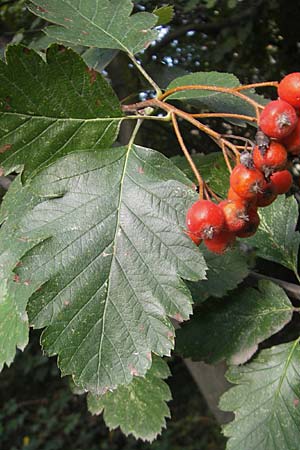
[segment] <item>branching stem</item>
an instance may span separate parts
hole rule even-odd
[[[171,113],[171,117],[173,126],[177,139],[182,150],[195,176],[197,180],[199,187],[199,195],[200,199],[203,199],[204,193],[204,183],[202,178],[198,170],[191,157],[182,137],[179,127],[177,119],[175,113]]]
[[[186,86],[181,86],[173,88],[168,90],[160,96],[159,95],[159,100],[164,100],[169,97],[174,93],[186,91],[191,90],[203,90],[229,94],[238,97],[244,101],[252,105],[256,113],[257,120],[259,120],[259,109],[263,109],[264,107],[254,100],[250,98],[246,95],[241,93],[233,88],[220,87],[216,86],[200,85],[184,85]]]
[[[256,83],[245,85],[239,86],[235,88],[232,88],[236,91],[240,91],[245,90],[262,87],[278,87],[278,84],[280,84],[276,81],[271,81],[269,82],[264,82]]]
[[[162,92],[158,85],[156,83],[145,70],[142,66],[136,59],[133,54],[128,53],[128,55],[130,59],[135,66],[148,82],[152,87],[155,91],[158,97],[162,96]]]

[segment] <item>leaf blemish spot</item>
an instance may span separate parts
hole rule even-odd
[[[144,174],[144,171],[142,167],[138,167],[138,173],[140,174]]]
[[[2,154],[6,152],[8,150],[12,148],[12,145],[10,144],[5,144],[1,147],[0,148],[0,154]]]
[[[43,8],[39,6],[36,7],[39,12],[45,13],[49,13],[49,11],[44,8]]]
[[[132,366],[129,366],[130,372],[131,375],[134,376],[138,376],[138,372],[136,368]]]
[[[294,399],[294,401],[293,402],[295,407],[298,407],[299,403],[299,399]]]
[[[176,313],[173,317],[176,321],[181,322],[185,321],[184,320],[180,313]]]
[[[30,284],[30,280],[25,280],[24,283],[25,286],[29,286]]]
[[[93,84],[94,84],[97,79],[97,72],[93,69],[91,69],[87,67],[86,70],[89,75],[90,81],[91,86]]]
[[[64,21],[69,22],[73,22],[73,20],[69,18],[64,18]]]
[[[20,276],[16,274],[14,274],[13,281],[17,283],[21,282],[20,281]]]

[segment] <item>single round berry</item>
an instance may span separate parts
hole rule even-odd
[[[256,206],[248,209],[248,220],[243,230],[240,231],[236,233],[236,236],[242,238],[246,238],[251,236],[255,234],[258,228],[260,221],[259,215],[258,215]]]
[[[265,182],[264,177],[262,173],[256,169],[247,169],[243,164],[238,164],[233,170],[230,176],[230,186],[241,198],[246,199],[254,199],[261,190]]]
[[[293,131],[296,126],[298,118],[295,110],[293,106],[288,103],[284,101],[279,99],[279,100],[272,101],[266,105],[261,114],[259,122],[259,125],[264,134],[272,138],[278,139],[282,139],[288,135]]]
[[[223,229],[225,220],[224,215],[222,210],[219,206],[212,202],[208,200],[197,200],[189,209],[187,213],[186,220],[188,230],[199,237],[201,239],[212,239],[216,235]]]
[[[287,137],[282,140],[282,142],[286,148],[286,150],[290,153],[294,155],[299,155],[300,153],[300,119],[298,119],[296,127]]]
[[[292,186],[293,180],[291,173],[287,170],[282,170],[284,171],[279,171],[272,174],[270,178],[270,183],[272,184],[274,191],[278,194],[284,194],[288,192]]]
[[[277,170],[283,169],[286,165],[287,161],[287,152],[284,146],[277,142],[272,141],[266,151],[261,151],[257,145],[254,149],[253,154],[253,158],[254,164],[256,168],[264,173],[267,178],[271,173]]]
[[[241,230],[245,225],[245,221],[246,223],[248,219],[247,212],[247,208],[244,200],[240,199],[241,200],[225,200],[219,203],[219,207],[223,209],[223,211],[225,218],[225,224],[227,230],[234,233]]]
[[[189,231],[185,231],[185,232],[196,245],[199,246],[201,244],[202,240],[202,239],[195,234]]]
[[[290,104],[295,107],[300,107],[300,75],[299,71],[288,75],[283,78],[279,84],[278,89],[278,94],[281,99],[284,100]]]
[[[274,188],[273,184],[270,181],[268,184],[267,182],[263,188],[262,192],[257,195],[256,204],[257,207],[264,207],[268,206],[272,203],[274,202],[277,197],[277,193]]]
[[[226,230],[223,230],[217,235],[212,239],[204,239],[204,243],[207,248],[212,252],[219,254],[223,254],[226,249],[235,241],[235,234]]]

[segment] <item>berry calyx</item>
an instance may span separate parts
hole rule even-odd
[[[201,239],[211,239],[221,232],[224,226],[225,220],[224,215],[222,210],[219,206],[212,202],[208,200],[199,200],[191,206],[187,212],[186,221],[188,230],[197,236]]]
[[[262,173],[256,169],[247,169],[243,164],[238,164],[233,170],[230,176],[230,185],[237,195],[244,199],[251,199],[255,198],[257,194],[261,191],[265,182],[264,177]]]
[[[293,180],[291,173],[287,170],[282,170],[284,171],[279,171],[272,174],[270,178],[270,182],[272,185],[274,191],[278,194],[284,194],[288,192],[292,186]]]
[[[294,129],[296,127],[298,118],[294,107],[285,101],[280,99],[278,100],[272,101],[266,105],[261,114],[259,122],[259,125],[264,134],[272,138],[281,139],[285,137],[291,133]]]
[[[300,153],[300,119],[298,119],[296,127],[287,137],[282,140],[282,142],[286,148],[286,150],[290,153],[294,155],[299,155]]]
[[[271,173],[277,170],[283,169],[286,165],[287,161],[287,152],[284,146],[277,142],[272,141],[266,151],[261,151],[258,146],[255,147],[253,153],[253,161],[256,168],[264,173],[267,178]]]
[[[248,222],[246,222],[245,227],[240,231],[236,233],[236,236],[242,238],[246,238],[251,236],[255,234],[258,228],[260,221],[259,215],[258,215],[256,206],[248,209]]]
[[[284,100],[290,104],[295,107],[300,107],[300,72],[295,72],[290,74],[289,74],[283,78],[279,84],[278,89],[278,94],[281,99]]]
[[[207,248],[212,252],[219,254],[223,254],[226,249],[235,241],[235,234],[229,231],[225,230],[223,230],[217,235],[212,239],[204,239],[204,243]]]
[[[245,202],[241,199],[239,200],[227,200],[220,202],[219,207],[223,209],[223,211],[225,218],[226,229],[234,233],[241,230],[245,226],[245,222],[247,222],[248,218],[246,206]]]
[[[272,203],[274,202],[277,197],[277,193],[274,188],[273,184],[270,181],[268,184],[267,182],[262,191],[262,192],[257,195],[256,204],[257,207],[264,207],[268,206]]]

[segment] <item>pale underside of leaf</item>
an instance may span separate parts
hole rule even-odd
[[[131,15],[133,7],[131,0],[52,0],[50,5],[48,0],[31,0],[29,4],[30,11],[48,21],[57,25],[46,28],[46,33],[51,37],[59,41],[63,40],[70,43],[90,47],[117,49],[121,50],[133,55],[145,49],[157,36],[157,32],[151,29],[157,23],[157,16],[144,12]]]
[[[134,146],[126,148],[113,148],[96,152],[72,154],[50,167],[32,181],[32,189],[41,196],[60,197],[44,201],[22,220],[22,234],[34,238],[52,236],[27,254],[18,270],[21,282],[25,279],[29,281],[33,294],[29,303],[30,322],[37,328],[48,326],[41,341],[48,354],[59,354],[59,365],[63,374],[74,374],[75,383],[97,394],[121,384],[128,384],[134,375],[144,375],[151,364],[150,351],[159,355],[170,354],[174,340],[174,331],[168,316],[181,320],[187,319],[191,312],[191,299],[189,291],[180,277],[191,280],[205,277],[206,265],[198,249],[184,233],[186,210],[197,196],[187,178],[163,156],[152,150]]]
[[[231,450],[287,450],[298,450],[300,439],[300,386],[299,382],[300,370],[300,360],[299,339],[294,342],[280,345],[264,351],[251,363],[243,367],[230,369],[227,376],[230,382],[238,385],[224,394],[221,400],[221,409],[235,412],[236,419],[224,427],[224,434],[229,437],[226,449]]]
[[[293,312],[293,306],[282,288],[269,281],[260,281],[258,289],[248,288],[240,289],[231,295],[219,301],[213,299],[192,318],[190,322],[183,326],[177,333],[176,348],[184,357],[190,357],[195,360],[203,360],[210,363],[216,363],[224,359],[232,363],[243,363],[253,355],[258,348],[258,344],[279,331],[291,320]]]
[[[248,239],[248,242],[256,248],[257,254],[263,258],[276,262],[296,272],[297,274],[297,266],[298,252],[300,240],[300,235],[296,228],[299,213],[297,201],[293,196],[287,198],[279,195],[275,202],[266,208],[262,208],[259,212],[261,221],[258,231],[253,237]]]

